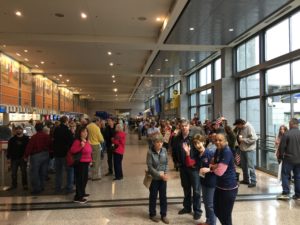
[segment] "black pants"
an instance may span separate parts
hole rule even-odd
[[[122,163],[123,155],[115,153],[113,153],[113,160],[114,164],[115,178],[117,179],[121,179],[123,178]]]
[[[166,197],[167,182],[162,180],[152,180],[149,190],[150,191],[149,198],[149,213],[150,217],[156,216],[156,202],[158,193],[159,193],[160,205],[160,213],[161,217],[165,217],[167,213],[167,195]]]
[[[75,179],[76,189],[76,194],[74,198],[74,200],[80,200],[84,198],[86,185],[87,185],[88,177],[88,171],[89,163],[81,162],[78,165],[74,166]]]
[[[113,154],[111,146],[107,146],[107,158],[109,173],[113,173]]]
[[[22,183],[23,187],[26,186],[27,186],[27,162],[26,162],[22,159],[12,159],[11,162],[12,174],[11,172],[12,180],[12,187],[17,187],[17,179],[18,167],[20,167],[22,176]]]
[[[214,210],[215,214],[220,221],[222,225],[232,225],[232,212],[235,200],[238,190],[238,188],[231,190],[224,190],[217,188],[215,189],[214,200]]]

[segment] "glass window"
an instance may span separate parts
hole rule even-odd
[[[200,77],[199,82],[200,80],[199,85],[200,87],[205,85],[211,83],[211,65],[209,65],[205,67],[201,69],[200,68],[200,72],[199,75]]]
[[[291,17],[290,25],[291,27],[291,50],[293,51],[300,48],[300,31],[299,27],[300,21],[300,12],[299,12],[295,14]]]
[[[192,119],[193,118],[195,113],[197,113],[197,108],[195,107],[191,107],[190,110],[190,119]]]
[[[200,105],[209,104],[213,103],[212,102],[212,96],[211,89],[210,89],[200,92],[200,96],[199,97],[200,101]]]
[[[196,88],[196,73],[195,73],[189,76],[189,91],[190,91]]]
[[[242,98],[255,96],[259,95],[260,91],[260,81],[259,77],[260,77],[258,73],[241,79],[240,82],[240,97]]]
[[[200,121],[204,122],[207,119],[212,120],[212,116],[213,114],[212,109],[212,105],[209,105],[205,106],[201,106],[199,110],[200,110],[200,114],[199,112],[200,118],[199,116]]]
[[[221,59],[219,59],[215,61],[214,66],[214,79],[217,80],[221,79],[222,75],[221,74]]]
[[[257,36],[255,37],[241,45],[237,48],[237,55],[236,53],[237,59],[237,70],[238,72],[246,69],[259,64],[259,36]]]
[[[265,36],[265,52],[266,60],[269,60],[277,57],[287,53],[289,52],[289,20],[287,19],[267,30]]]
[[[289,91],[290,89],[290,64],[286,64],[281,66],[270,69],[266,71],[266,89],[267,93],[275,93],[285,91]]]
[[[248,99],[250,100],[245,100],[241,101],[240,106],[240,117],[251,123],[255,130],[257,134],[260,133],[260,99]]]
[[[296,61],[295,60],[292,64],[292,89],[300,89],[300,60]]]
[[[290,117],[292,117],[300,119],[300,93],[297,93],[292,95],[292,99],[293,115]]]
[[[190,96],[190,106],[196,106],[197,104],[197,93],[193,94]]]

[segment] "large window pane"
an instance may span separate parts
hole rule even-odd
[[[253,126],[257,134],[260,133],[260,100],[258,99],[253,99],[249,100],[245,100],[241,101],[240,108],[240,117],[247,121],[249,121]]]
[[[214,66],[214,79],[217,80],[221,79],[221,59],[219,59],[215,61]]]
[[[199,81],[200,81],[199,85],[200,87],[205,85],[211,83],[211,65],[209,65],[201,69],[199,74],[200,78]]]
[[[207,105],[209,106],[201,106],[199,110],[200,110],[199,117],[200,121],[204,122],[207,119],[212,120],[212,105]]]
[[[240,82],[240,97],[242,98],[255,96],[259,95],[260,91],[260,83],[259,74],[255,74],[241,79]]]
[[[196,74],[193,74],[189,76],[189,91],[190,91],[196,88]]]
[[[300,21],[300,12],[297,13],[291,17],[291,23],[290,21],[291,31],[291,50],[293,51],[300,48],[300,31],[299,27]]]
[[[190,118],[188,119],[190,119],[194,118],[194,114],[197,113],[197,108],[196,107],[192,107],[191,109],[190,107]]]
[[[212,96],[211,89],[210,89],[200,92],[199,97],[200,101],[200,105],[209,104],[213,103],[212,102]]]
[[[197,94],[195,93],[196,94],[192,94],[190,97],[190,106],[196,106],[197,104],[197,99],[196,101],[197,97]]]
[[[289,52],[289,21],[290,20],[286,19],[273,27],[266,31],[265,39],[265,43],[266,49],[265,48],[266,56],[266,60],[269,60],[277,57],[287,53]]]
[[[246,44],[244,44],[240,45],[237,49],[237,70],[238,72],[244,70],[246,67],[246,56],[245,58],[246,52]]]
[[[300,89],[300,60],[296,61],[295,60],[292,64],[292,89]]]
[[[266,90],[268,94],[275,93],[285,91],[289,91],[290,89],[290,66],[289,64],[285,64],[285,65],[280,66],[266,71]]]
[[[239,46],[237,49],[237,70],[238,72],[259,64],[259,36],[256,36],[256,37]]]

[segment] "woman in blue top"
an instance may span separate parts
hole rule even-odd
[[[216,142],[215,142],[217,149],[214,156],[214,164],[210,164],[210,168],[203,168],[201,172],[206,173],[213,172],[217,177],[216,187],[214,195],[214,211],[216,215],[220,221],[222,225],[232,225],[232,217],[231,215],[235,200],[238,190],[238,185],[236,179],[236,174],[233,155],[227,143],[226,137],[222,134],[217,134],[216,138]]]

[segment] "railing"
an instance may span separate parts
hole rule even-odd
[[[0,141],[0,155],[1,159],[0,164],[1,162],[0,166],[1,172],[1,187],[3,188],[5,185],[5,178],[6,176],[5,171],[7,166],[6,164],[7,162],[6,157],[7,143],[9,142],[5,141]]]

